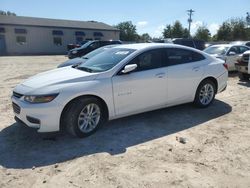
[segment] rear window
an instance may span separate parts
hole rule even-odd
[[[190,50],[182,49],[173,48],[171,49],[167,49],[167,59],[168,65],[175,65],[189,63],[203,60],[206,58],[201,54]]]

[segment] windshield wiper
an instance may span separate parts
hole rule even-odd
[[[88,57],[82,56],[84,57],[80,57],[83,59],[90,59]]]
[[[93,72],[93,70],[89,68],[85,67],[78,67],[80,66],[76,67],[77,69],[82,70],[87,72],[91,72],[89,73]]]

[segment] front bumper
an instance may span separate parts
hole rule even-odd
[[[60,118],[63,107],[58,103],[54,100],[48,103],[32,104],[24,101],[19,98],[12,96],[12,104],[14,112],[14,115],[25,124],[28,126],[32,128],[36,128],[38,132],[55,132],[60,130]]]

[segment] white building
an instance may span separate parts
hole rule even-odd
[[[119,40],[119,30],[113,27],[106,24],[100,22],[90,21],[78,21],[64,20],[41,18],[26,17],[16,16],[10,16],[0,15],[0,55],[7,55],[30,54],[66,54],[67,50],[67,45],[70,44],[80,43],[86,40]]]

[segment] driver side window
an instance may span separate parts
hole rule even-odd
[[[136,71],[141,71],[153,69],[162,67],[163,53],[164,52],[160,49],[155,49],[157,50],[151,50],[143,53],[139,55],[128,64],[137,64],[137,68]]]
[[[233,52],[236,54],[239,54],[237,47],[232,47],[230,48],[228,53]]]

